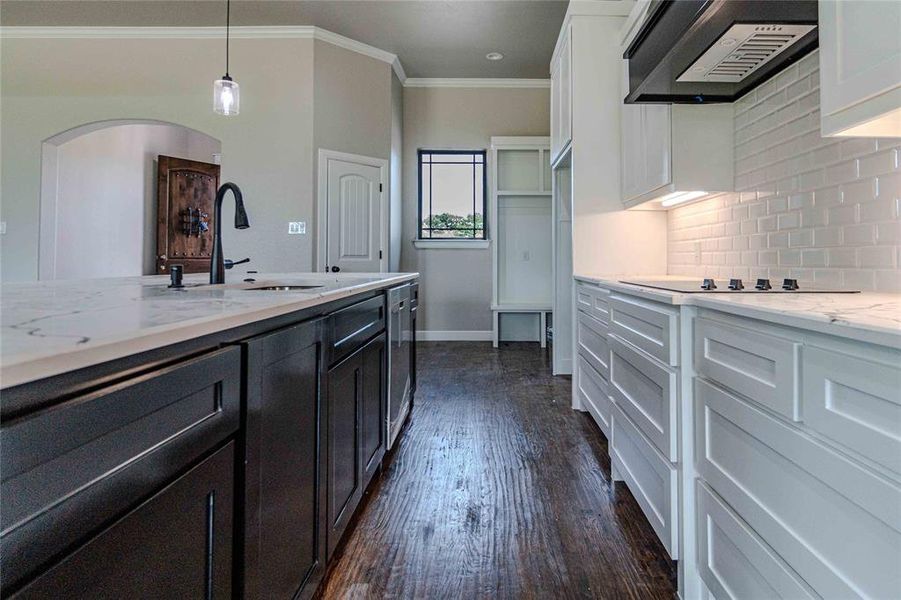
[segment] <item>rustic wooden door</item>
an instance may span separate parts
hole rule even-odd
[[[157,190],[158,204],[157,229],[157,274],[167,274],[171,264],[183,264],[185,273],[209,272],[212,251],[213,205],[220,178],[220,165],[160,155],[158,161],[158,186]]]

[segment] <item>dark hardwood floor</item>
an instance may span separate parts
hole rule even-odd
[[[675,597],[674,567],[624,484],[611,482],[606,440],[588,415],[570,409],[571,378],[551,377],[548,353],[534,344],[505,344],[496,351],[487,343],[435,342],[419,344],[419,383],[414,410],[395,450],[322,589],[323,598],[671,598]]]

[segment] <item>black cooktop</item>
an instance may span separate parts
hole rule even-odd
[[[621,283],[682,293],[757,293],[793,294],[802,293],[859,293],[859,290],[811,287],[800,283],[795,279],[787,279],[772,282],[768,279],[756,279],[746,283],[739,279],[719,279],[703,278],[705,279],[665,280],[639,279],[629,280],[621,280]]]

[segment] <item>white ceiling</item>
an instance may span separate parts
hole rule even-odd
[[[237,26],[290,25],[314,25],[396,54],[409,77],[452,78],[547,78],[549,61],[568,4],[565,0],[233,0],[232,5],[232,24]],[[225,0],[3,0],[0,4],[0,24],[9,26],[224,26]],[[626,14],[633,0],[598,0],[610,5],[613,13]],[[500,51],[506,58],[496,62],[485,60],[485,54]]]

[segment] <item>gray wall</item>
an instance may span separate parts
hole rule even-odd
[[[390,170],[390,209],[389,230],[390,234],[389,251],[389,271],[395,272],[400,270],[400,259],[402,239],[402,208],[403,202],[402,187],[402,162],[404,105],[403,104],[403,85],[392,69],[391,90],[391,147]]]
[[[313,143],[315,155],[312,169],[314,196],[318,185],[318,151],[324,149],[384,159],[389,160],[391,151],[391,92],[392,69],[389,64],[331,44],[317,40],[314,44],[314,114]]]
[[[228,257],[252,257],[247,268],[273,272],[310,271],[314,266],[316,187],[316,154],[319,147],[389,159],[392,141],[392,70],[386,63],[313,39],[237,39],[232,42],[231,73],[241,85],[241,115],[227,119],[212,113],[211,84],[223,69],[221,40],[212,39],[0,39],[2,62],[0,131],[3,159],[0,174],[0,219],[7,221],[7,234],[2,237],[2,279],[25,280],[37,278],[41,142],[62,132],[92,122],[126,119],[156,120],[190,127],[222,141],[222,178],[242,186],[252,227],[242,232],[225,229],[224,242]],[[307,221],[307,235],[287,235],[287,221]]]
[[[550,89],[470,88],[405,88],[403,102],[404,119],[403,140],[403,233],[401,256],[401,271],[420,271],[422,302],[418,324],[419,329],[434,331],[489,331],[491,327],[491,249],[416,249],[411,242],[417,235],[418,201],[417,150],[421,148],[458,149],[488,149],[491,136],[549,135]]]
[[[157,198],[157,156],[164,155],[213,163],[213,155],[220,152],[222,145],[216,140],[188,128],[155,124],[122,124],[88,132],[58,144],[47,143],[44,157],[47,162],[47,175],[57,184],[42,191],[49,201],[55,201],[55,225],[45,223],[55,245],[55,252],[46,252],[48,260],[43,262],[50,272],[42,268],[41,278],[72,279],[151,275],[156,274]]]

